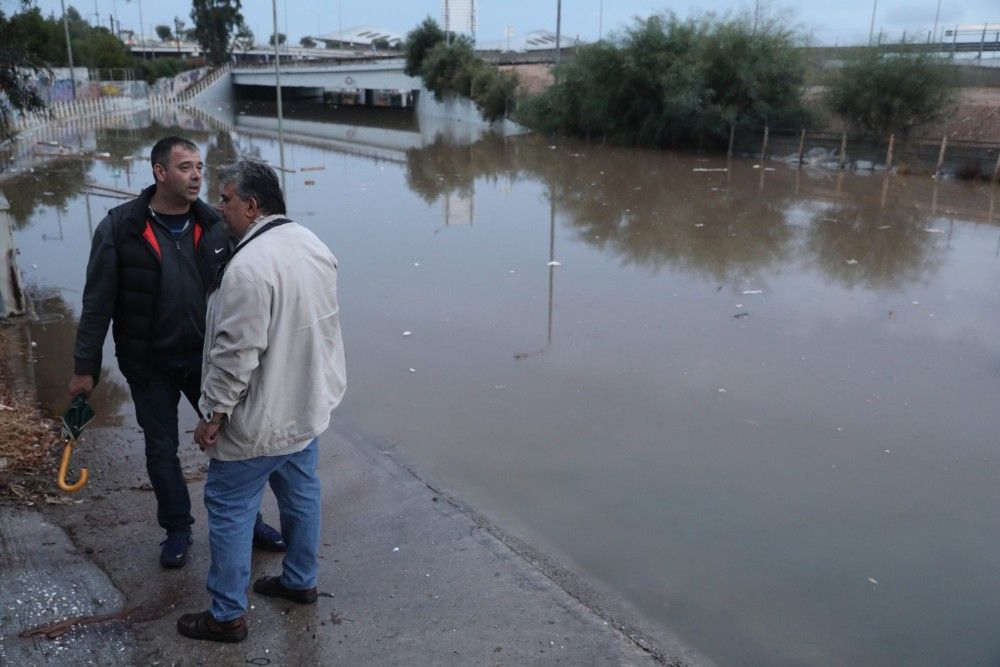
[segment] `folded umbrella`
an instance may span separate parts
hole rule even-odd
[[[72,450],[82,431],[95,418],[95,413],[81,393],[73,399],[70,406],[62,417],[62,435],[65,443],[57,481],[59,488],[67,492],[76,492],[84,486],[88,478],[88,471],[85,467],[80,470],[80,476],[77,482],[70,484],[66,482],[66,475]]]

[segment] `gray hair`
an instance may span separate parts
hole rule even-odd
[[[285,203],[276,172],[264,162],[257,160],[241,159],[234,164],[226,166],[220,168],[218,177],[221,186],[232,183],[238,196],[243,200],[254,199],[261,210],[265,215],[279,214],[284,215],[286,211]]]

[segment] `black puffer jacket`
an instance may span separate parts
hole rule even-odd
[[[77,333],[74,355],[76,374],[93,376],[96,382],[100,374],[103,344],[111,320],[119,367],[129,382],[142,384],[148,381],[151,369],[158,364],[188,359],[199,365],[203,335],[207,289],[214,282],[218,269],[230,257],[231,245],[219,213],[199,199],[191,207],[196,222],[176,241],[169,231],[150,217],[149,204],[155,190],[155,184],[143,191],[138,198],[111,210],[95,229],[83,297],[83,308]]]

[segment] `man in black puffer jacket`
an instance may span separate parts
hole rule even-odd
[[[206,307],[206,294],[231,252],[231,243],[219,213],[199,199],[203,165],[197,145],[181,137],[168,137],[157,142],[150,153],[155,184],[145,189],[136,199],[110,210],[94,232],[74,353],[74,372],[69,385],[70,396],[89,395],[100,378],[103,345],[111,322],[119,368],[129,384],[139,423],[143,430],[147,469],[157,502],[157,520],[168,536],[161,545],[160,563],[167,568],[183,567],[191,541],[191,502],[178,457],[178,404],[182,393],[197,410]],[[258,517],[254,545],[272,551],[285,550],[281,535]]]

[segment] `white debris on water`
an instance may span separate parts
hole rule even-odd
[[[935,228],[926,228],[922,230],[927,233],[938,234],[943,234],[944,230],[939,229]]]
[[[744,295],[749,295],[762,294],[764,290],[756,289],[754,290],[743,290],[742,293]]]
[[[402,334],[404,337],[408,337],[412,335],[412,332],[407,330],[406,332],[405,330]]]
[[[878,583],[879,582],[875,579],[871,577],[870,576],[867,580],[873,584],[877,585]]]
[[[846,259],[846,264],[850,265],[854,265],[858,264],[858,260],[854,259],[848,259],[847,261]]]
[[[547,266],[552,267],[558,267],[562,266],[560,262],[556,261],[551,261],[547,263]]]
[[[412,367],[408,369],[410,373],[414,373],[416,372],[414,367],[413,369]]]
[[[399,547],[397,546],[392,549],[393,552],[399,552]]]

